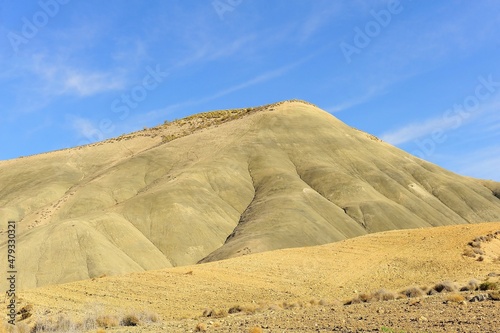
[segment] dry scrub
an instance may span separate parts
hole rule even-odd
[[[484,261],[484,257],[485,253],[483,249],[481,248],[484,243],[490,242],[495,239],[500,240],[500,229],[498,231],[481,236],[477,237],[472,241],[468,243],[463,253],[464,256],[468,257],[473,258],[479,261]],[[500,256],[495,260],[500,261]]]
[[[51,332],[56,333],[61,332],[79,332],[95,330],[105,332],[105,329],[122,326],[137,326],[153,323],[159,321],[158,315],[154,313],[143,311],[133,311],[122,316],[108,314],[87,316],[82,321],[76,321],[64,315],[59,315],[58,317],[48,318],[41,314],[37,315],[32,312],[33,308],[30,304],[23,307],[18,311],[17,316],[16,326],[8,325],[4,323],[0,324],[0,333],[40,333]],[[23,321],[33,316],[37,318],[31,327]]]

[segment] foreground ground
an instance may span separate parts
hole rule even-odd
[[[491,300],[475,303],[466,301],[444,303],[451,294],[441,294],[430,297],[408,299],[343,306],[345,301],[383,288],[397,292],[411,286],[430,287],[441,281],[448,280],[464,285],[471,279],[498,279],[495,275],[500,273],[500,238],[480,239],[474,246],[468,245],[476,238],[500,231],[500,223],[486,223],[388,232],[360,237],[323,246],[275,251],[206,264],[96,279],[23,291],[17,308],[29,305],[33,307],[32,316],[23,321],[32,326],[36,320],[63,317],[77,323],[85,318],[106,314],[112,316],[133,312],[157,313],[161,322],[133,327],[116,327],[106,330],[114,332],[184,332],[195,331],[197,324],[201,325],[199,330],[222,332],[249,332],[254,325],[263,328],[263,332],[361,332],[365,331],[398,332],[460,332],[494,332],[498,323],[499,303]],[[221,316],[201,317],[206,308],[221,312]],[[243,308],[243,312],[227,315],[223,313],[236,306]],[[468,298],[471,292],[459,294]],[[314,305],[306,307],[311,300]]]
[[[176,321],[135,329],[118,329],[117,332],[195,332],[197,327],[206,327],[206,332],[253,332],[260,332],[256,328],[262,328],[262,332],[397,332],[498,332],[500,325],[500,302],[494,301],[457,303],[447,301],[449,295],[441,295],[426,298],[359,304],[349,306],[337,305],[318,306],[289,310],[279,309],[253,315],[236,315],[221,319],[205,319]]]

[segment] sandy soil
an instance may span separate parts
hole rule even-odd
[[[246,332],[253,324],[265,327],[264,332],[317,332],[337,331],[342,332],[381,331],[382,327],[408,331],[473,331],[481,324],[481,331],[494,332],[500,303],[491,301],[462,304],[443,304],[446,296],[429,297],[412,307],[407,299],[379,303],[345,306],[337,305],[365,292],[371,292],[384,288],[395,292],[411,286],[432,286],[439,281],[450,280],[464,285],[472,278],[483,280],[491,273],[500,274],[499,247],[500,240],[496,238],[480,242],[479,247],[483,254],[474,258],[464,255],[474,239],[500,230],[500,223],[475,224],[388,232],[364,236],[322,246],[282,250],[251,255],[206,264],[102,278],[34,289],[21,292],[19,307],[31,304],[35,315],[25,321],[33,324],[35,316],[46,318],[64,316],[77,322],[86,316],[111,315],[144,311],[158,313],[162,323],[134,328],[114,328],[118,332],[138,332],[175,331],[182,332],[194,329],[198,323],[220,322],[219,332]],[[238,305],[246,309],[259,308],[259,303],[275,309],[248,316],[237,314],[220,319],[212,318],[200,318],[205,309],[226,310]],[[314,299],[335,305],[280,310],[283,304],[306,303]]]

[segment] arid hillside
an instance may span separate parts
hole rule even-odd
[[[31,317],[23,321],[31,326],[39,319],[44,320],[63,318],[81,324],[85,319],[112,316],[122,317],[126,313],[146,313],[159,315],[156,323],[143,322],[138,328],[128,327],[126,332],[193,332],[198,323],[203,323],[209,332],[249,332],[251,326],[268,327],[263,332],[281,332],[285,329],[300,332],[316,332],[319,326],[322,332],[357,332],[357,328],[375,331],[383,326],[405,328],[412,327],[404,332],[478,331],[489,332],[496,325],[499,302],[457,304],[464,298],[472,296],[469,292],[446,293],[459,299],[448,305],[442,303],[451,297],[434,298],[417,294],[408,299],[344,306],[345,302],[382,289],[388,292],[400,292],[413,287],[430,288],[441,282],[451,285],[464,286],[474,279],[496,281],[500,275],[500,222],[381,232],[321,246],[278,250],[197,265],[100,278],[27,290],[20,294],[18,309],[30,306]],[[222,313],[221,317],[202,317],[207,308]],[[239,307],[243,312],[228,315],[229,309]],[[109,331],[123,332],[123,327],[113,327]],[[471,248],[483,254],[470,254]],[[423,315],[430,321],[419,321]]]
[[[366,133],[356,130],[309,103],[290,101],[262,107],[204,113],[92,145],[0,162],[0,251],[5,253],[6,221],[15,220],[18,225],[18,286],[19,290],[98,277],[194,264],[278,249],[320,245],[380,231],[483,222],[500,220],[499,185],[457,175],[408,154]]]

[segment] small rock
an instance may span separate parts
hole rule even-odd
[[[468,301],[472,302],[481,302],[487,300],[488,300],[488,295],[480,294],[478,295],[477,295],[473,297]]]
[[[419,317],[418,321],[421,322],[427,322],[428,320],[426,317],[422,316],[420,317]]]

